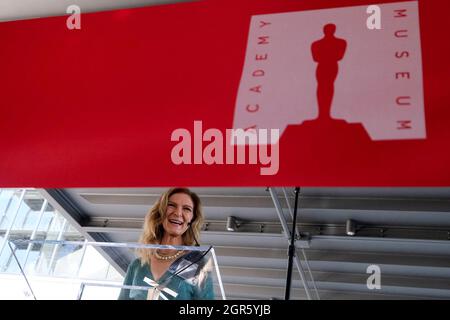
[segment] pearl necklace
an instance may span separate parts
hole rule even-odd
[[[155,257],[160,260],[172,260],[176,258],[182,254],[183,252],[183,250],[178,250],[175,254],[171,255],[161,255],[159,254],[157,248],[154,252]]]

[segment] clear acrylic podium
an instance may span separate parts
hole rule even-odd
[[[208,289],[208,295],[198,295],[208,299],[225,300],[226,298],[215,253],[213,247],[203,246],[183,246],[145,245],[136,243],[84,242],[48,240],[44,241],[32,240],[11,240],[5,249],[11,251],[11,263],[15,263],[21,277],[19,285],[26,299],[49,300],[116,300],[126,292],[128,298],[134,299],[159,300],[186,299],[186,289],[190,292],[201,292]],[[167,249],[184,250],[183,255],[175,259],[167,271],[156,281],[150,276],[144,276],[139,285],[124,285],[124,278],[128,267],[134,260],[135,267],[141,261],[135,261],[138,256],[138,250],[153,250],[158,249]]]

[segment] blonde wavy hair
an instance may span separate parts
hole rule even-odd
[[[190,196],[194,206],[193,211],[193,217],[190,226],[182,236],[183,245],[192,246],[198,244],[197,239],[199,239],[201,227],[202,227],[204,219],[202,207],[200,199],[197,194],[191,191],[190,189],[177,187],[178,188],[172,188],[163,193],[147,214],[145,218],[143,230],[138,243],[145,244],[160,244],[164,234],[163,222],[165,217],[169,199],[173,194],[182,193]],[[151,250],[142,248],[137,250],[137,252],[142,264],[146,263],[150,264],[150,259],[153,251]]]

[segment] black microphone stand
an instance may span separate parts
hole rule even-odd
[[[295,239],[296,221],[297,215],[298,199],[300,188],[296,186],[295,191],[295,204],[293,216],[293,222],[291,236],[291,240],[288,251],[288,257],[289,255],[288,263],[287,278],[285,296],[285,300],[289,300],[290,298],[290,293],[292,276],[293,260],[295,253]]]

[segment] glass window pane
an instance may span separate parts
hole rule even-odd
[[[0,213],[1,221],[0,225],[0,229],[9,229],[13,222],[18,208],[19,204],[20,197],[22,193],[22,190],[14,190],[11,192],[3,190],[0,196],[0,206],[1,204]]]
[[[26,250],[21,249],[23,250],[16,250],[15,253],[16,259],[13,254],[10,254],[9,258],[7,262],[5,273],[20,274],[20,270],[19,265],[17,262],[16,257],[21,263],[25,260]],[[10,250],[5,250],[8,251]]]
[[[72,234],[79,234],[79,232],[71,225],[70,224],[66,232]]]
[[[55,213],[52,220],[49,228],[47,234],[46,240],[56,240],[60,232],[64,230],[61,229],[65,226],[65,220],[62,216],[57,213]]]
[[[54,216],[56,214],[52,211],[45,211],[43,214],[43,215],[39,224],[38,231],[48,232],[46,231],[48,231],[51,224]]]
[[[30,190],[25,193],[24,200],[25,204],[29,207],[28,215],[24,219],[22,226],[22,229],[27,230],[34,230],[39,222],[40,212],[44,203],[44,200],[41,195],[36,190]]]
[[[14,230],[20,230],[24,231],[27,230],[31,232],[39,221],[40,211],[44,202],[44,200],[39,193],[35,190],[27,190],[20,205],[19,209],[12,228]]]
[[[79,273],[80,278],[86,279],[99,280],[104,280],[107,276],[109,263],[106,260],[98,251],[94,246],[88,246],[86,250],[82,264],[80,270],[80,275]]]
[[[15,249],[15,255],[19,259],[20,265],[26,273],[42,276],[44,287],[52,281],[68,281],[68,279],[112,280],[121,283],[123,278],[100,253],[97,249],[88,246],[86,250],[83,244],[62,244],[58,245],[15,241],[12,245]],[[8,234],[8,240],[29,240],[32,236],[32,240],[54,240],[83,242],[84,238],[51,204],[45,201],[37,190],[29,189],[4,189],[0,189],[0,250],[3,243],[3,238]],[[8,277],[18,277],[20,269],[15,257],[11,253],[8,242],[4,242],[3,249],[0,253],[0,279],[3,273]],[[0,287],[0,295],[11,293],[11,288]],[[23,194],[23,201],[19,201]]]
[[[67,277],[76,278],[78,274],[78,270],[83,256],[83,250],[81,245],[60,245],[56,247],[55,253],[54,262],[52,266],[53,270],[53,275],[59,277]]]
[[[107,280],[114,281],[122,282],[123,280],[123,276],[111,265],[109,265],[107,275]]]
[[[7,267],[6,265],[9,258],[10,251],[8,247],[7,248],[8,244],[6,242],[4,247],[0,254],[0,273],[5,271]],[[0,239],[0,245],[3,245],[4,235],[2,235],[2,236]]]
[[[7,210],[9,203],[9,202],[13,195],[15,190],[11,189],[2,189],[1,193],[0,194],[0,215],[3,215]]]

